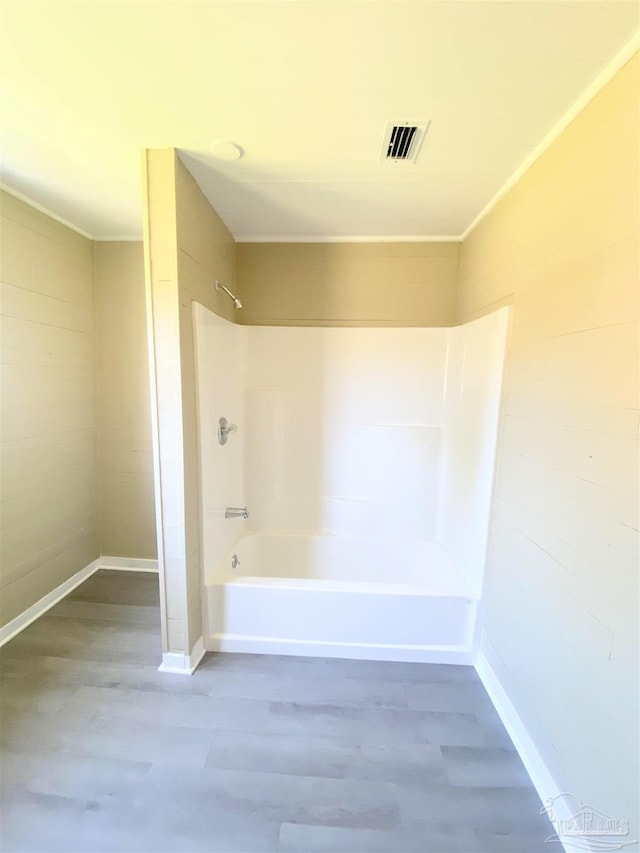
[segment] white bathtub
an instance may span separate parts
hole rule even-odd
[[[209,632],[208,649],[213,650],[415,661],[470,663],[477,600],[442,549],[435,542],[292,534],[251,534],[240,539],[228,554],[223,564],[212,570],[207,579]],[[239,561],[236,569],[232,568],[233,554]]]

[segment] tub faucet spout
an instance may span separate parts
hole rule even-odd
[[[230,518],[241,517],[245,519],[249,518],[249,513],[246,506],[241,508],[239,507],[226,507],[225,512],[225,518]]]

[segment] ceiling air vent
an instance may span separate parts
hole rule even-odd
[[[415,163],[429,126],[430,122],[389,122],[386,126],[380,162],[404,162]]]

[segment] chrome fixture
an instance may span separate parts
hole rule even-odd
[[[215,289],[218,291],[222,290],[230,297],[233,302],[234,308],[237,310],[243,307],[241,300],[232,293],[227,287],[223,285],[220,281],[216,280],[215,283]]]
[[[237,432],[237,425],[229,423],[225,417],[221,417],[219,420],[218,433],[218,440],[220,445],[225,445],[230,434]]]
[[[231,518],[240,517],[246,519],[250,516],[246,506],[241,508],[239,507],[227,507],[225,510],[225,519]]]
[[[240,562],[237,556],[237,554],[233,554],[232,556],[231,563],[231,567],[232,569],[236,569],[240,564]]]

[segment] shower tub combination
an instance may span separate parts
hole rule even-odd
[[[314,535],[258,533],[242,537],[232,549],[239,562],[237,569],[221,566],[214,581],[207,586],[211,625],[225,625],[225,632],[212,632],[210,649],[222,651],[314,655],[388,660],[468,662],[475,619],[476,600],[462,578],[458,576],[442,548],[436,542],[380,542],[367,538]]]
[[[292,654],[385,660],[471,663],[483,581],[508,316],[508,308],[463,327],[448,329],[340,329],[240,327],[226,322],[200,306],[195,306],[200,438],[207,648],[213,651]],[[218,440],[217,427],[223,415],[239,427],[223,446]],[[226,507],[247,505],[249,516],[225,517]]]

